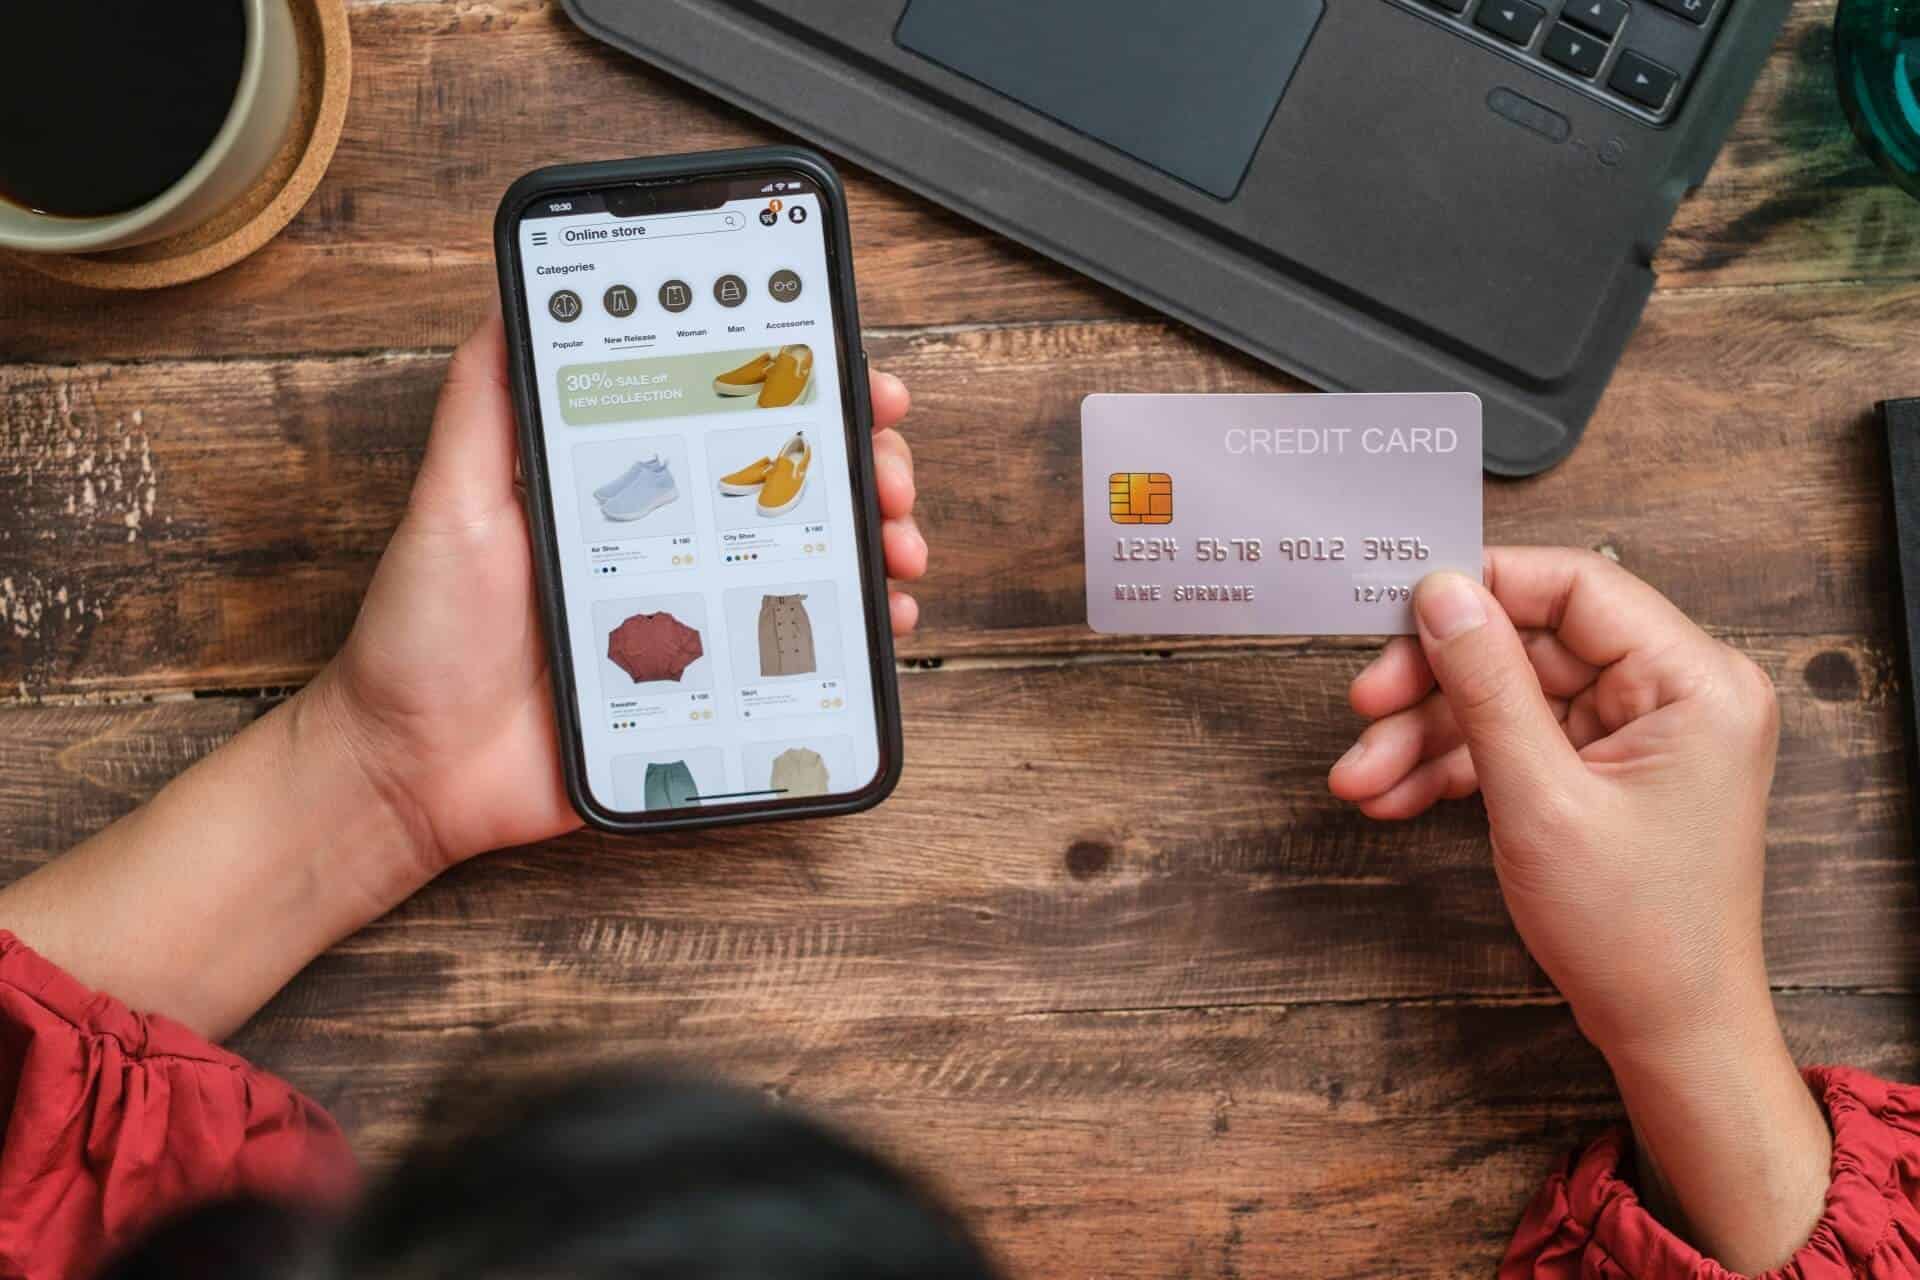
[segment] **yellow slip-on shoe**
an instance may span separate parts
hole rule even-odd
[[[797,433],[782,446],[760,491],[757,506],[758,515],[769,517],[779,516],[793,510],[801,501],[811,460],[811,450],[802,433]]]
[[[759,492],[766,481],[774,465],[773,459],[763,457],[721,478],[718,486],[722,494],[729,496],[746,496]]]
[[[776,361],[772,352],[762,352],[744,364],[717,376],[713,381],[713,390],[721,396],[736,397],[752,395],[758,391]]]
[[[789,406],[796,402],[805,391],[810,378],[813,356],[809,346],[801,343],[781,347],[766,375],[759,394],[758,406],[762,408]]]

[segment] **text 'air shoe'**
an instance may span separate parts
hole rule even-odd
[[[623,522],[638,520],[675,501],[679,497],[668,465],[656,458],[636,465],[631,478],[623,489],[600,502],[601,512],[609,521]]]
[[[797,433],[782,446],[760,491],[757,507],[758,515],[769,517],[785,514],[799,504],[804,490],[811,459],[811,450],[802,433]]]
[[[770,352],[763,352],[739,367],[718,375],[713,381],[713,390],[721,396],[736,397],[752,395],[760,389],[775,361],[775,356]]]
[[[762,408],[790,406],[804,394],[810,378],[813,357],[810,347],[804,344],[793,344],[781,348],[765,374],[757,405]]]
[[[733,472],[722,476],[718,484],[721,493],[728,496],[748,496],[756,494],[760,491],[773,467],[773,459],[763,457]]]

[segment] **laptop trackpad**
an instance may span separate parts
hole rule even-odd
[[[1233,197],[1325,6],[1323,0],[1207,0],[1182,5],[1152,0],[912,0],[894,34],[898,44],[1221,199]]]

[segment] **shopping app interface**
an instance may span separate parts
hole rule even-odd
[[[716,208],[638,217],[612,217],[598,195],[538,201],[518,227],[533,353],[589,790],[598,804],[618,812],[658,811],[857,792],[877,775],[879,748],[821,202],[804,183],[774,176],[733,185]]]

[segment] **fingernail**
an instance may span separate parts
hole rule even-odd
[[[1484,625],[1487,618],[1480,594],[1466,578],[1456,573],[1444,572],[1429,576],[1416,589],[1414,604],[1420,622],[1434,639],[1445,641]]]
[[[1366,752],[1366,743],[1362,740],[1356,740],[1342,756],[1336,761],[1335,768],[1344,767],[1356,763]]]

